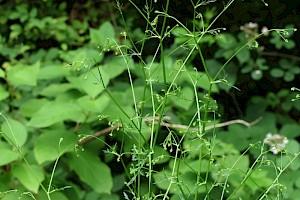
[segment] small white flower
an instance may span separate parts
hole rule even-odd
[[[269,29],[265,26],[263,26],[261,30],[261,31],[264,35],[268,35],[269,33]]]
[[[288,143],[288,139],[282,135],[278,134],[274,134],[274,136],[272,133],[268,133],[265,138],[264,141],[264,143],[270,146],[270,151],[274,153],[272,154],[277,154],[284,149],[284,148]]]

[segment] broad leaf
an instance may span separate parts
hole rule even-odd
[[[8,118],[8,123],[4,122],[1,127],[2,132],[3,132],[5,137],[7,141],[12,143],[20,147],[24,145],[27,139],[28,134],[27,133],[26,127],[21,123],[17,121],[10,118]]]
[[[101,69],[95,68],[91,70],[84,74],[79,77],[68,77],[69,82],[73,84],[75,86],[80,90],[82,90],[87,94],[93,98],[94,98],[101,93],[108,84],[110,79],[109,76]],[[104,88],[103,86],[104,83]],[[99,72],[100,70],[100,74]]]
[[[2,166],[10,163],[15,160],[19,157],[19,154],[15,151],[12,150],[7,143],[1,142],[0,140],[0,150],[1,154],[0,159],[0,166]]]
[[[15,86],[26,85],[32,86],[36,86],[37,84],[37,79],[40,66],[40,63],[38,62],[33,65],[29,65],[19,64],[15,66],[14,66],[7,72],[7,76],[10,83]]]
[[[9,95],[9,94],[1,84],[0,87],[0,101],[5,99],[10,96]]]
[[[73,103],[54,102],[50,102],[46,104],[39,110],[39,111],[35,113],[29,122],[28,126],[39,127],[45,127],[50,126],[58,122],[60,122],[66,120],[74,120],[74,121],[78,120],[83,117],[82,114],[81,108],[77,105]]]
[[[40,185],[43,180],[44,180],[44,176],[43,171],[41,166],[33,165],[31,165],[29,166],[24,163],[20,163],[22,164],[17,164],[12,166],[11,172],[13,176],[19,180],[28,190],[32,192],[37,193]]]
[[[51,130],[53,131],[48,131],[41,134],[36,141],[34,152],[35,157],[38,163],[41,164],[47,161],[53,161],[65,153],[68,152],[74,151],[75,147],[77,143],[77,136],[70,132],[68,132],[61,130]]]
[[[86,150],[84,151],[79,151],[75,153],[71,154],[70,158],[68,160],[68,164],[71,170],[74,170],[79,177],[81,181],[85,182],[87,184],[95,191],[99,193],[110,193],[112,188],[113,184],[111,173],[109,167],[100,161],[98,156],[94,154],[93,154]]]
[[[104,45],[108,40],[106,39],[115,38],[115,35],[114,28],[111,23],[107,21],[107,22],[102,23],[102,25],[97,29],[90,28],[90,33],[91,43],[99,45]],[[108,43],[107,46],[110,46]],[[112,44],[113,46],[113,43]]]

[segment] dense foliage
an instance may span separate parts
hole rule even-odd
[[[223,4],[217,1],[147,1],[143,3],[136,1],[37,1],[16,0],[1,2],[0,31],[0,122],[1,126],[0,145],[0,199],[88,199],[240,199],[296,199],[300,194],[299,161],[300,111],[299,89],[300,59],[294,52],[298,52],[295,24],[288,18],[280,20],[280,27],[261,23],[267,11],[263,1],[253,0],[256,4],[231,0]],[[228,12],[232,9],[242,8],[244,3],[252,8],[245,16],[233,21],[242,24],[231,24],[228,19],[232,15],[241,16],[244,12]],[[258,11],[254,23],[248,15],[258,9],[263,9],[262,17]]]

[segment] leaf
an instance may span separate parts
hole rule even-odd
[[[78,104],[79,105],[80,105],[85,112],[90,112],[99,114],[99,113],[103,111],[110,102],[110,98],[106,95],[101,95],[99,98],[95,99],[94,99],[89,96],[84,96],[80,98],[77,100]]]
[[[94,98],[101,93],[104,89],[102,82],[103,81],[105,88],[108,84],[110,79],[108,75],[100,68],[98,72],[98,70],[99,69],[95,68],[91,70],[86,74],[84,74],[79,77],[68,77],[69,82],[73,84],[75,86],[80,90],[82,90],[91,97]]]
[[[115,38],[115,33],[114,28],[110,22],[109,21],[105,21],[107,22],[102,23],[102,25],[97,29],[90,28],[90,42],[94,44],[101,45],[107,42],[107,39],[114,38]]]
[[[63,55],[62,54],[62,58],[66,61],[71,63],[70,67],[73,68],[75,68],[75,70],[80,70],[78,69],[84,68],[88,69],[92,67],[103,59],[103,55],[100,55],[100,54],[99,50],[88,47],[84,47],[80,48],[77,48],[79,49],[69,51]]]
[[[19,110],[23,116],[24,115],[26,117],[31,117],[38,111],[47,103],[49,102],[47,101],[49,100],[40,98],[38,99],[31,99],[27,101],[21,105]]]
[[[275,68],[270,71],[271,76],[275,77],[276,78],[280,78],[284,76],[284,71],[283,70],[278,68]]]
[[[9,94],[1,84],[0,86],[0,101],[1,101],[7,98],[8,96],[9,98]]]
[[[8,118],[8,123],[6,122],[3,123],[1,127],[1,129],[4,134],[6,140],[11,143],[19,147],[22,147],[25,143],[27,139],[28,134],[27,133],[26,127],[21,123],[17,121],[10,118]]]
[[[51,63],[47,64],[41,68],[40,69],[38,75],[38,79],[41,80],[46,80],[63,77],[67,76],[70,72],[70,70],[65,67],[60,63],[61,64],[54,63]]]
[[[37,193],[40,185],[43,180],[44,180],[44,176],[43,171],[41,166],[35,165],[31,165],[29,166],[24,163],[20,163],[22,164],[18,164],[12,165],[12,167],[11,172],[13,176],[19,180],[25,188],[34,193]]]
[[[42,95],[48,97],[54,97],[61,93],[65,92],[75,87],[71,84],[67,83],[62,83],[60,84],[52,84],[47,87],[46,87],[39,93]]]
[[[1,141],[0,142],[0,150],[1,154],[0,159],[0,166],[3,166],[10,163],[15,160],[19,157],[19,154],[15,151],[14,151],[10,148],[8,144]]]
[[[45,104],[39,111],[35,113],[27,125],[40,128],[50,126],[58,122],[60,122],[66,120],[74,120],[74,121],[78,120],[83,117],[82,112],[79,106],[74,103],[53,102],[48,102],[50,103]]]
[[[176,96],[170,96],[169,98],[173,103],[176,106],[184,109],[185,110],[189,110],[189,109],[194,102],[194,90],[189,87],[185,87],[181,89]]]
[[[255,70],[251,72],[251,75],[252,79],[256,80],[260,80],[263,76],[263,72],[260,70]]]
[[[236,56],[238,60],[241,65],[247,62],[250,58],[250,53],[249,49],[245,48],[239,52]]]
[[[234,36],[230,34],[225,33],[223,34],[218,34],[216,38],[217,43],[219,46],[220,47],[224,49],[229,49],[233,47],[237,44],[237,42]]]
[[[108,59],[106,59],[106,61],[103,67],[101,67],[106,74],[112,79],[123,73],[127,68],[127,66],[128,64],[128,68],[132,68],[134,64],[132,59],[125,58],[121,57],[111,57]],[[124,60],[125,59],[127,60]],[[127,64],[126,63],[127,61]]]
[[[300,126],[296,124],[287,124],[283,125],[279,132],[281,134],[288,137],[289,139],[298,137],[300,134]]]
[[[15,86],[26,85],[32,86],[36,86],[37,84],[37,79],[40,66],[40,62],[38,62],[33,65],[18,64],[18,65],[12,67],[7,73],[7,77],[10,83]]]
[[[87,184],[95,191],[99,193],[103,193],[110,194],[113,184],[113,182],[111,174],[109,167],[100,161],[98,156],[89,152],[90,151],[84,150],[86,151],[79,151],[70,155],[70,157],[68,160],[68,164],[71,170],[74,170],[79,177],[81,181],[85,182]]]
[[[74,151],[78,139],[77,136],[70,132],[66,132],[66,131],[59,129],[61,130],[53,130],[42,133],[37,139],[35,144],[34,153],[36,159],[39,165],[47,161],[53,161],[65,153]]]

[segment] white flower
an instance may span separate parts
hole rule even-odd
[[[265,138],[264,141],[264,143],[270,146],[270,151],[274,153],[272,154],[277,154],[284,149],[284,148],[288,143],[288,139],[282,135],[278,134],[274,134],[274,136],[272,133],[268,133]]]

